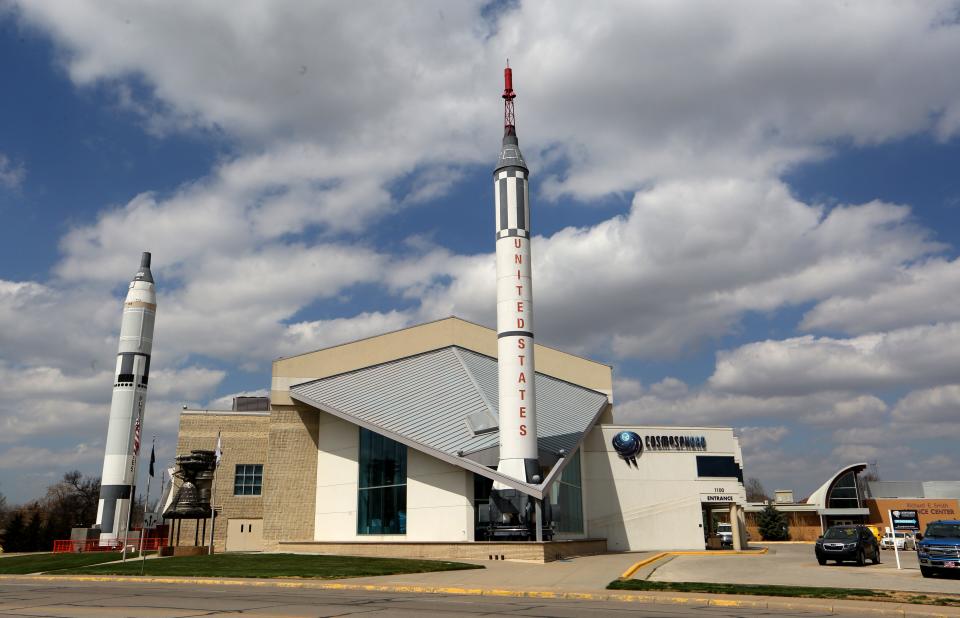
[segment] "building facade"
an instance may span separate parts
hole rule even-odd
[[[745,501],[740,443],[730,428],[628,426],[614,425],[611,367],[540,345],[535,346],[540,484],[525,483],[498,473],[496,332],[453,317],[274,362],[269,411],[182,411],[177,454],[200,448],[213,449],[219,431],[224,451],[212,497],[220,516],[213,532],[216,548],[308,551],[382,555],[465,556],[466,548],[493,547],[488,539],[490,487],[496,480],[530,496],[549,524],[545,536],[568,542],[566,552],[668,548],[703,549],[717,510],[736,511]],[[204,523],[182,522],[178,535],[182,545],[209,539]],[[627,458],[613,446],[615,437],[629,433],[641,444],[640,451]],[[497,552],[505,557],[526,557],[527,544],[499,543]]]

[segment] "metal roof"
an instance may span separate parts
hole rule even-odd
[[[436,350],[293,386],[289,389],[292,398],[366,427],[392,438],[489,476],[486,464],[495,463],[499,444],[499,432],[473,434],[466,420],[469,414],[486,413],[498,418],[497,360],[453,345]],[[535,376],[539,449],[543,463],[552,464],[561,448],[571,454],[608,402],[605,394],[536,372]],[[551,472],[544,485],[555,475]]]

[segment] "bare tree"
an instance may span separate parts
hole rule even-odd
[[[755,477],[750,477],[745,481],[746,498],[748,502],[765,502],[770,500],[770,497],[764,488],[760,480]]]

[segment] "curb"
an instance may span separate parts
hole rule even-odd
[[[0,575],[0,583],[7,581],[87,582],[181,584],[263,587],[267,588],[433,594],[530,598],[540,599],[621,602],[777,610],[796,610],[800,609],[836,612],[854,612],[888,616],[940,617],[945,618],[960,616],[960,610],[945,614],[943,609],[930,606],[855,601],[833,602],[826,600],[781,601],[764,598],[746,599],[733,596],[713,595],[702,596],[662,595],[646,593],[610,593],[568,592],[423,586],[328,583],[306,581],[171,577],[75,576],[38,576]]]
[[[757,550],[748,550],[694,551],[673,551],[661,552],[631,565],[629,568],[620,575],[620,579],[630,579],[634,573],[641,568],[649,564],[667,556],[697,555],[716,556],[744,555],[753,556],[766,554],[768,549],[764,547]]]

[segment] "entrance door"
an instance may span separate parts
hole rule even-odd
[[[228,521],[226,545],[226,551],[263,551],[263,519],[231,519]]]

